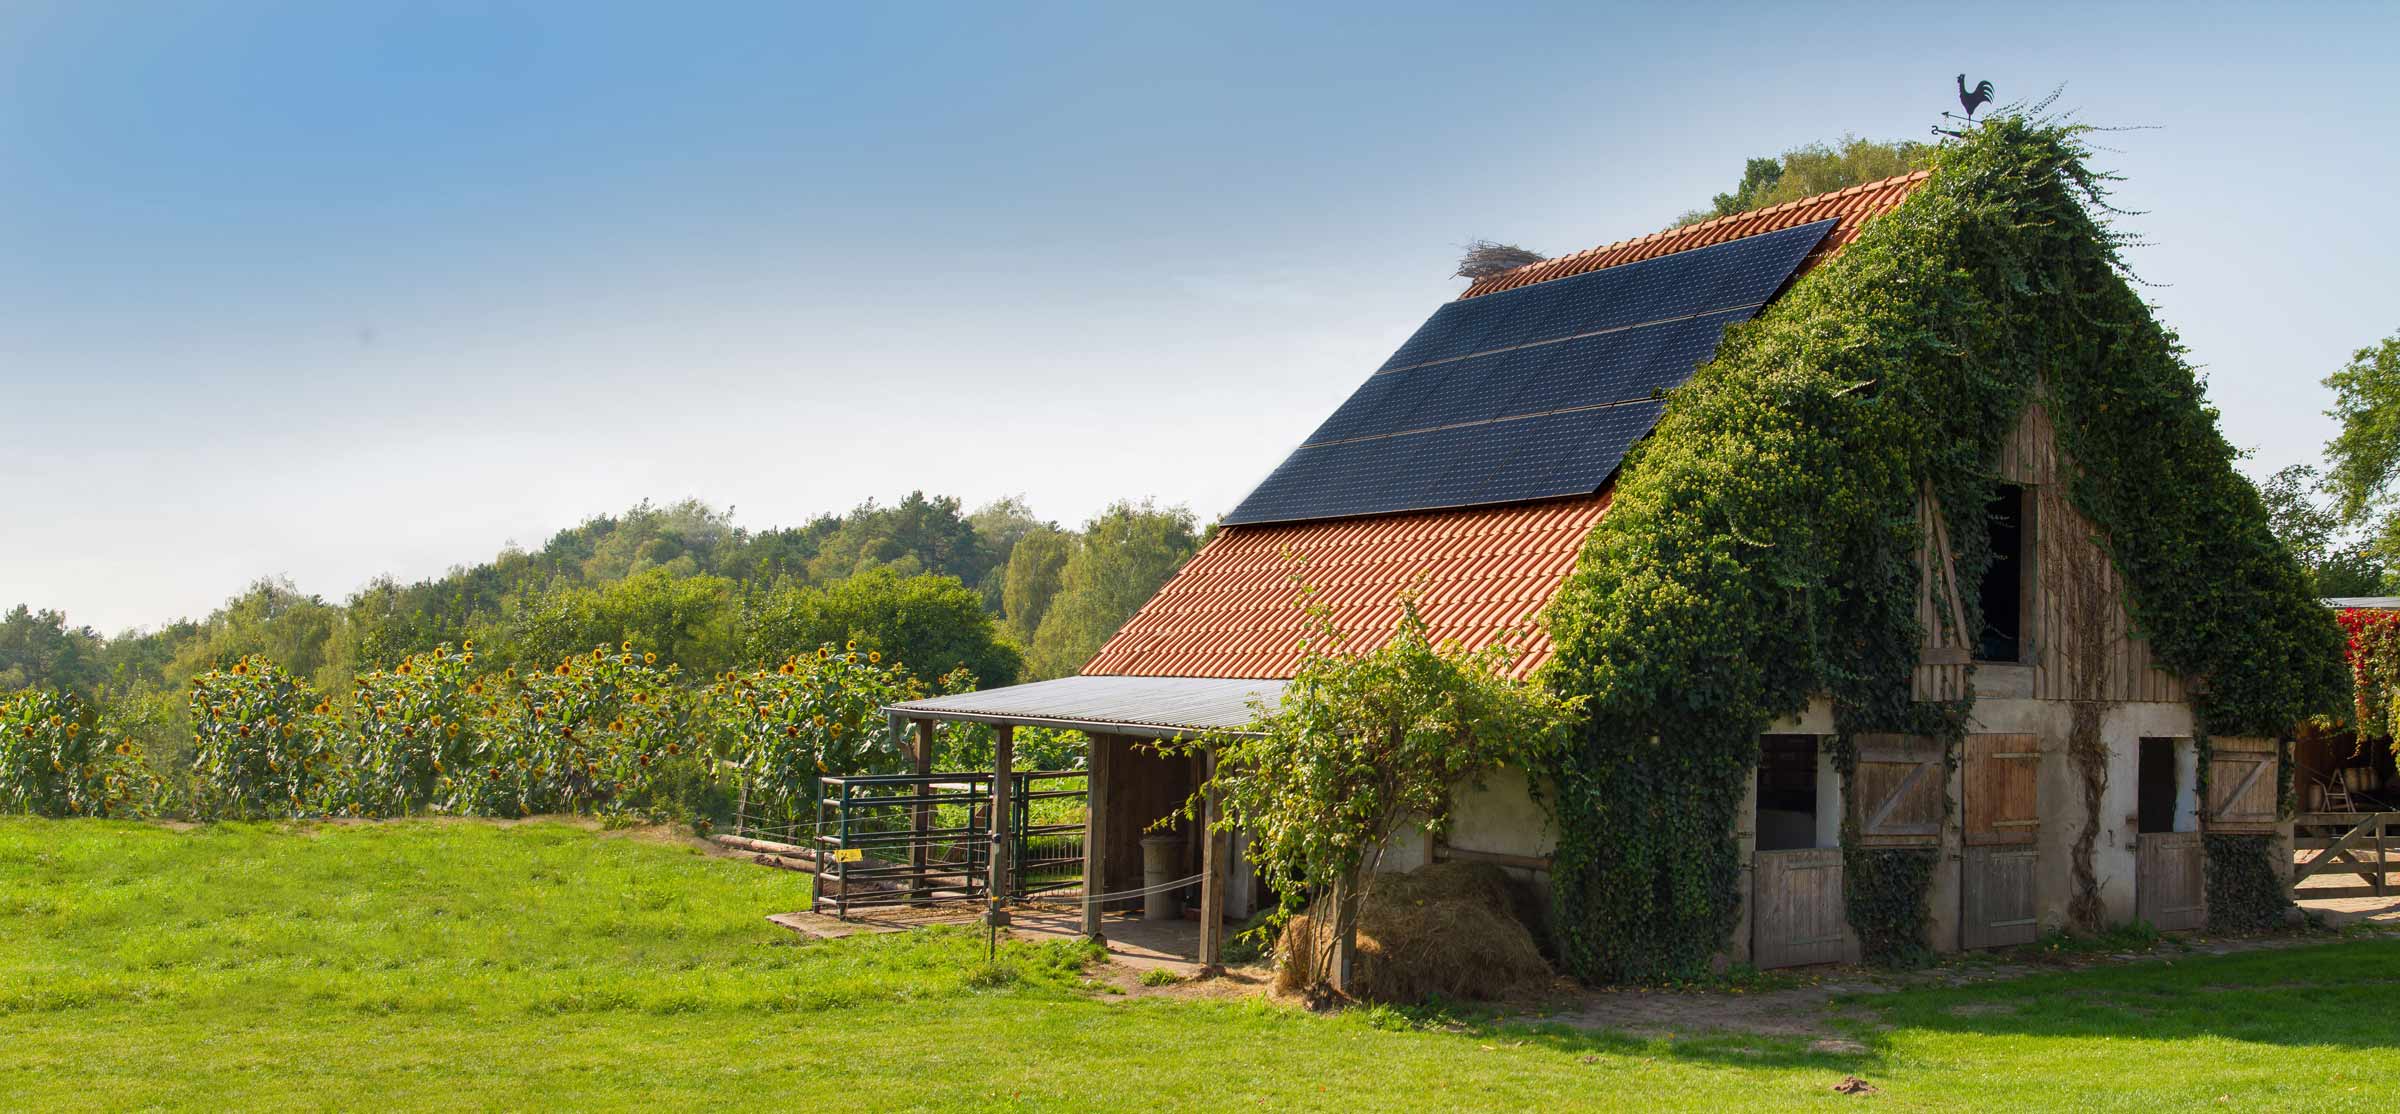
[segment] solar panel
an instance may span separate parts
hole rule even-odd
[[[1446,304],[1225,519],[1230,524],[1319,519],[1516,501],[1595,492],[1664,410],[1659,395],[1677,386],[1714,353],[1726,325],[1753,317],[1836,222],[1825,221]]]

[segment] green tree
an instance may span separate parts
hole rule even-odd
[[[876,568],[828,585],[787,587],[772,594],[760,607],[745,646],[747,662],[779,662],[796,655],[813,653],[824,644],[877,652],[906,666],[909,675],[930,689],[938,678],[959,668],[967,669],[981,688],[1015,683],[1023,665],[1019,653],[1001,637],[996,620],[984,609],[981,596],[954,577],[925,574],[902,576],[887,568]]]
[[[346,689],[351,662],[341,656],[342,642],[337,636],[345,620],[344,612],[315,595],[302,593],[286,578],[261,578],[203,620],[193,638],[181,644],[168,668],[168,681],[176,686],[201,672],[254,655],[263,657],[295,677],[311,679],[333,692]]]
[[[1383,850],[1405,825],[1419,825],[1437,839],[1448,825],[1453,794],[1505,766],[1532,769],[1564,743],[1575,709],[1541,686],[1508,679],[1512,648],[1498,642],[1468,653],[1453,643],[1434,644],[1411,599],[1404,598],[1400,625],[1386,645],[1363,653],[1351,650],[1324,610],[1312,609],[1313,635],[1278,708],[1264,708],[1244,732],[1214,735],[1205,742],[1218,753],[1217,771],[1206,788],[1218,797],[1225,822],[1251,834],[1249,853],[1276,892],[1309,895],[1315,902],[1309,969],[1318,979],[1309,996],[1320,1004],[1349,989],[1358,911]]]
[[[599,646],[630,642],[704,677],[739,665],[742,645],[735,583],[720,577],[688,573],[671,566],[658,566],[598,587],[554,586],[525,601],[507,623],[500,665],[545,665]]]
[[[2323,381],[2336,395],[2334,407],[2327,413],[2342,424],[2338,436],[2326,445],[2326,487],[2334,499],[2334,507],[2345,524],[2367,529],[2374,554],[2388,567],[2400,558],[2400,516],[2392,515],[2396,478],[2400,478],[2400,332],[2374,345],[2356,350],[2349,363]]]
[[[976,586],[983,593],[987,609],[998,613],[1004,611],[1005,582],[1008,568],[1018,543],[1026,537],[1041,531],[1057,531],[1057,524],[1036,517],[1022,495],[1002,497],[979,508],[966,519],[979,540],[990,563],[986,572]]]
[[[883,507],[870,500],[852,511],[824,541],[809,565],[810,580],[827,584],[869,569],[887,568],[904,576],[922,572],[952,576],[969,585],[980,585],[993,565],[990,553],[962,513],[959,499],[949,496],[929,497],[917,490],[893,506]]]
[[[1836,144],[1813,143],[1789,149],[1777,158],[1750,158],[1733,192],[1716,194],[1709,208],[1689,211],[1676,221],[1676,227],[1766,207],[1899,175],[1929,166],[1933,147],[1909,141],[1880,142],[1847,135]]]
[[[2298,558],[2314,584],[2314,591],[2321,597],[2349,597],[2377,594],[2385,581],[2385,566],[2364,540],[2348,537],[2338,510],[2321,499],[2322,480],[2316,467],[2303,464],[2285,467],[2259,485],[2271,529]]]
[[[1081,541],[1059,572],[1059,588],[1036,628],[1028,655],[1031,675],[1038,679],[1072,675],[1199,549],[1193,513],[1181,506],[1160,510],[1150,501],[1116,503],[1086,525]]]
[[[1001,610],[1007,630],[1021,644],[1030,646],[1043,618],[1060,589],[1062,572],[1079,543],[1078,537],[1060,530],[1045,528],[1027,534],[1016,543],[1004,571]]]
[[[39,688],[71,693],[80,700],[90,701],[105,678],[104,650],[102,637],[88,627],[69,627],[63,613],[52,610],[35,611],[21,603],[0,618],[0,693]]]

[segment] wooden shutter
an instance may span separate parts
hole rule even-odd
[[[1944,807],[1945,773],[1940,742],[1928,737],[1892,735],[1859,735],[1855,740],[1858,758],[1848,804],[1863,846],[1931,845],[1939,841]]]
[[[2022,844],[2034,842],[2039,826],[2038,779],[2040,759],[2038,737],[2030,734],[1969,735],[1965,740],[1965,842],[1970,845]]]
[[[2225,738],[2212,740],[2209,791],[2206,814],[2208,829],[2220,831],[2261,831],[2273,829],[2277,821],[2277,754],[2275,741],[2258,738]]]

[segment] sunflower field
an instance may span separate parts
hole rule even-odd
[[[0,810],[55,816],[115,817],[139,814],[156,796],[156,788],[134,747],[119,734],[98,725],[77,699],[67,694],[37,690],[0,698]]]
[[[906,763],[886,735],[882,707],[928,694],[901,664],[875,651],[831,644],[752,671],[727,671],[701,686],[630,642],[568,656],[545,668],[512,671],[483,664],[472,641],[405,657],[388,667],[355,675],[350,693],[337,700],[264,657],[246,657],[195,676],[186,695],[194,732],[189,776],[159,776],[139,749],[67,695],[38,690],[0,698],[0,811],[56,816],[174,814],[200,819],[441,815],[515,817],[560,812],[709,824],[730,816],[738,793],[758,816],[797,819],[813,808],[824,775],[896,772]],[[990,741],[969,725],[943,733],[944,762],[989,762]],[[1052,731],[1020,750],[1030,761],[1080,760],[1080,738]],[[962,669],[938,680],[936,692],[969,691],[975,678]]]

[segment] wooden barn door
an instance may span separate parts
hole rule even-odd
[[[1845,958],[1847,928],[1841,851],[1837,848],[1761,851],[1755,857],[1753,962],[1761,969],[1839,962]]]
[[[2201,835],[2197,832],[2144,833],[2138,836],[2137,859],[2137,916],[2161,931],[2197,930],[2204,926],[2206,909],[2203,887],[2204,869]]]
[[[2028,734],[1969,735],[1964,741],[1964,843],[1961,878],[1963,908],[1962,945],[1968,948],[1986,948],[2033,942],[2039,932],[2034,883],[2037,864],[2039,737]]]
[[[1889,735],[1863,735],[1856,737],[1857,763],[1848,803],[1862,847],[1932,847],[1938,845],[1943,819],[1945,770],[1939,741],[1928,737]]]
[[[2221,738],[2212,741],[2206,814],[2208,830],[2231,832],[2266,832],[2274,830],[2277,822],[2277,754],[2274,740],[2255,738]]]

